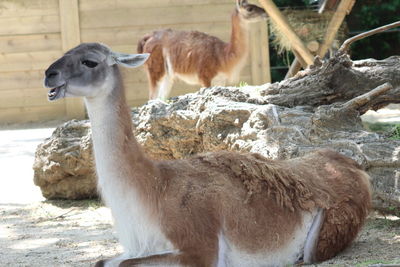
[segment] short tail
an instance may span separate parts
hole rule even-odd
[[[137,53],[143,53],[144,51],[144,46],[149,39],[150,39],[152,35],[151,34],[147,34],[149,35],[145,35],[141,40],[140,39],[137,45]]]

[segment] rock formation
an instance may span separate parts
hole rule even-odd
[[[383,60],[375,60],[351,61],[347,55],[341,55],[320,65],[316,65],[292,78],[278,83],[236,88],[218,87],[202,89],[198,92],[173,98],[167,103],[159,101],[152,101],[133,111],[133,120],[136,127],[135,133],[139,141],[151,156],[158,159],[172,159],[185,157],[198,153],[223,149],[256,152],[270,158],[293,158],[319,148],[332,148],[358,161],[371,175],[374,188],[374,203],[377,208],[400,208],[400,140],[393,140],[384,135],[369,132],[363,128],[360,116],[370,109],[378,110],[390,103],[400,103],[400,57],[393,57]],[[76,199],[96,196],[94,168],[92,164],[90,138],[90,129],[88,121],[70,121],[58,128],[51,137],[38,147],[34,166],[35,172],[35,183],[41,187],[44,196],[48,198],[67,198]]]

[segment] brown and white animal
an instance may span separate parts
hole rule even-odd
[[[331,258],[348,246],[358,233],[368,213],[371,203],[369,177],[356,162],[336,152],[325,150],[319,151],[300,158],[284,161],[267,159],[257,154],[221,151],[199,155],[182,160],[158,161],[148,158],[134,137],[130,111],[125,101],[125,94],[118,65],[139,66],[147,60],[148,54],[131,55],[115,53],[105,46],[97,43],[85,43],[69,51],[46,70],[45,87],[52,88],[47,95],[50,101],[65,97],[84,97],[91,123],[99,190],[107,206],[111,209],[120,241],[125,250],[124,254],[116,258],[98,262],[96,266],[135,266],[141,264],[168,266],[252,266],[282,266],[300,261],[309,263]]]
[[[159,30],[143,37],[138,43],[137,49],[138,53],[149,53],[151,54],[145,65],[149,82],[149,99],[165,99],[169,96],[174,80],[179,79],[189,84],[199,84],[204,87],[210,87],[212,80],[218,76],[218,80],[228,80],[232,82],[237,81],[239,74],[245,63],[248,52],[248,32],[250,23],[268,17],[262,8],[248,3],[247,0],[236,0],[237,4],[232,16],[232,28],[231,39],[229,43],[223,41],[216,37],[197,31],[177,31],[169,29],[165,30]]]

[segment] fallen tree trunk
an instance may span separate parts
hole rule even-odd
[[[333,58],[318,66],[314,65],[311,69],[299,73],[293,78],[268,86],[261,91],[264,103],[269,103],[287,107],[304,106],[302,105],[315,107],[346,101],[363,94],[387,82],[391,83],[394,89],[386,95],[386,100],[370,108],[376,110],[390,103],[400,103],[398,96],[400,88],[400,61],[399,56],[395,56],[382,60],[376,60],[370,59],[352,62],[349,58],[347,54],[343,55]]]
[[[392,140],[383,135],[366,131],[359,116],[370,109],[378,109],[390,103],[400,103],[400,57],[393,57],[383,60],[366,60],[353,62],[345,55],[317,66],[294,77],[279,83],[237,88],[218,87],[201,89],[199,92],[174,98],[168,103],[153,100],[133,112],[133,121],[136,126],[136,135],[139,141],[153,158],[162,159],[176,159],[207,151],[231,150],[257,152],[269,158],[290,158],[297,157],[319,148],[332,148],[354,159],[362,165],[371,176],[374,189],[374,206],[380,209],[389,207],[400,209],[400,185],[399,181],[400,159],[400,140]],[[72,121],[59,127],[51,137],[38,147],[35,164],[35,183],[40,186],[46,198],[82,198],[96,195],[94,171],[89,158],[91,154],[90,126],[87,122]],[[79,189],[79,183],[93,186],[92,191]],[[71,185],[68,191],[69,180]]]

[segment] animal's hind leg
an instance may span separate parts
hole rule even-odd
[[[166,74],[165,63],[161,47],[156,45],[157,46],[152,47],[149,45],[151,49],[146,46],[144,52],[152,53],[151,54],[145,65],[149,82],[149,99],[156,99],[158,95],[159,85],[162,79]]]
[[[324,219],[324,211],[323,209],[319,209],[314,219],[311,227],[307,235],[306,244],[305,242],[304,251],[304,256],[303,260],[305,264],[310,264],[316,261],[316,255],[317,243],[319,238],[320,232]]]
[[[151,255],[146,257],[127,259],[123,261],[119,264],[120,267],[139,266],[170,266],[168,267],[176,266],[199,267],[214,266],[217,258],[218,252],[214,246],[207,247],[206,248],[207,244],[201,244],[202,246],[196,246],[186,250],[186,249],[181,250],[172,252],[167,252],[160,254]]]
[[[319,239],[316,247],[315,256],[315,261],[323,261],[332,258],[345,248],[354,240],[363,224],[367,214],[366,210],[357,209],[356,204],[349,202],[347,203],[341,203],[342,205],[325,210],[324,221],[320,230]]]
[[[149,83],[149,98],[150,100],[160,98],[159,96],[163,86],[165,86],[165,82],[164,80],[166,76],[168,76],[163,69],[160,69],[159,72],[153,71],[152,73],[148,68],[147,72]]]
[[[167,75],[164,75],[158,83],[157,88],[158,86],[157,94],[156,98],[163,100],[166,100],[170,94],[173,83],[173,79],[170,75],[166,74]]]
[[[199,74],[199,79],[202,86],[207,88],[211,87],[211,83],[213,79],[216,75],[217,74],[213,72],[201,71]]]
[[[98,261],[94,266],[95,267],[110,267],[119,266],[121,262],[122,262],[125,260],[130,258],[130,255],[126,253],[124,253],[114,258],[106,259]]]
[[[157,97],[157,83],[158,83],[155,77],[152,77],[155,75],[151,75],[148,71],[149,88],[149,99],[156,99]]]
[[[144,264],[148,265],[171,266],[175,266],[173,265],[179,266],[180,260],[178,255],[174,253],[167,253],[165,254],[161,254],[148,256],[146,257],[129,259],[122,261],[119,265],[119,267],[123,267],[138,266]]]

